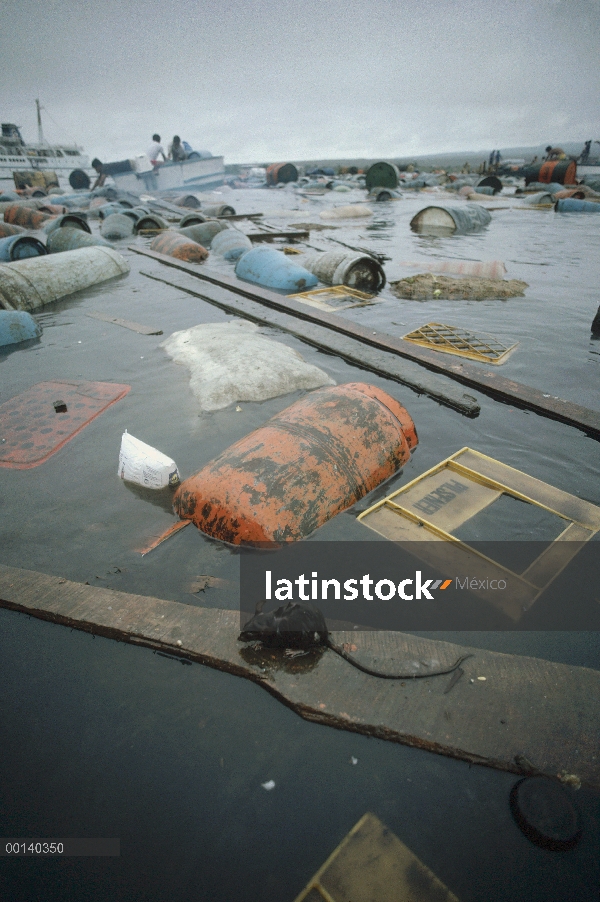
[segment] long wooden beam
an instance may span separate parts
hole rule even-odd
[[[313,322],[382,350],[388,351],[418,363],[429,369],[446,375],[459,382],[482,391],[496,399],[578,428],[596,439],[600,439],[600,412],[546,393],[530,386],[506,378],[488,369],[466,361],[455,362],[438,353],[408,343],[389,334],[376,332],[335,314],[308,309],[299,302],[267,290],[192,264],[187,264],[174,258],[132,244],[129,249],[212,284],[221,286],[239,295],[249,298],[275,310],[283,311],[306,321]]]
[[[564,774],[600,789],[600,671],[457,645],[396,632],[366,631],[334,631],[335,643],[353,643],[356,657],[368,666],[397,671],[405,661],[434,659],[442,665],[450,664],[467,651],[474,655],[463,663],[464,676],[457,681],[452,675],[402,681],[384,680],[364,674],[328,650],[318,650],[305,657],[287,659],[281,650],[255,650],[238,641],[240,612],[207,608],[85,585],[56,576],[0,565],[0,607],[106,637],[143,646],[253,680],[305,719],[516,773]]]

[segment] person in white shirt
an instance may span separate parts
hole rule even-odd
[[[151,146],[148,150],[147,155],[154,168],[156,168],[166,162],[167,156],[160,142],[160,135],[154,134],[152,137],[153,142]],[[162,155],[162,160],[158,158]]]

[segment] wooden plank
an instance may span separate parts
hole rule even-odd
[[[523,495],[580,524],[593,529],[600,529],[600,507],[510,466],[472,449],[467,449],[452,456],[455,462],[466,467]]]
[[[90,311],[85,314],[87,316],[103,321],[121,326],[141,334],[148,335],[163,335],[163,330],[115,317],[95,311]]]
[[[465,676],[445,694],[451,676],[401,681],[381,680],[363,673],[327,650],[307,658],[286,659],[281,651],[252,652],[236,639],[239,632],[239,612],[210,609],[79,584],[59,577],[0,565],[0,606],[88,632],[167,652],[255,681],[307,720],[412,746],[515,773],[532,772],[525,758],[539,771],[550,775],[567,772],[593,787],[600,789],[600,671],[460,646],[400,633],[369,631],[334,632],[333,641],[357,645],[356,656],[367,665],[396,670],[412,661],[428,661],[430,666],[449,665],[468,650],[474,655],[462,664]]]
[[[196,270],[190,265],[165,255],[132,245],[129,249],[192,275],[196,278],[224,287],[240,295],[257,301],[275,310],[283,311],[309,322],[313,322],[382,350],[388,351],[418,363],[429,369],[446,375],[464,384],[481,390],[495,398],[578,428],[595,438],[600,438],[600,412],[560,398],[552,396],[530,386],[506,378],[494,372],[465,361],[457,362],[440,358],[435,352],[416,346],[384,333],[377,333],[335,314],[306,309],[304,305],[266,290],[206,269]]]
[[[161,278],[141,270],[142,275],[184,291],[224,310],[265,326],[276,327],[296,336],[306,343],[330,353],[334,353],[351,363],[407,386],[419,394],[424,394],[432,399],[469,417],[477,417],[481,408],[473,396],[466,394],[438,375],[424,372],[422,368],[412,362],[399,359],[397,355],[380,351],[311,323],[302,322],[293,316],[275,311],[265,312],[261,305],[215,286],[208,285],[201,291],[194,290],[188,285]]]
[[[278,239],[297,240],[310,237],[310,233],[307,229],[300,231],[284,231],[262,232],[247,232],[246,235],[252,242],[267,242],[277,238]]]
[[[247,220],[254,220],[259,219],[263,217],[263,213],[262,212],[258,213],[238,214],[224,215],[216,218],[226,220],[232,221]]]

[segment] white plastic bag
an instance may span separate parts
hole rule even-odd
[[[156,449],[146,444],[125,431],[122,437],[119,459],[118,474],[121,479],[152,489],[161,489],[167,486],[179,485],[180,479],[180,474],[174,461]]]

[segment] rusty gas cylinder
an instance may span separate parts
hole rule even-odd
[[[52,218],[52,215],[20,204],[15,204],[4,210],[4,221],[12,224],[19,225],[27,229],[38,229],[47,221]]]
[[[174,496],[174,510],[183,519],[190,519],[205,534],[233,545],[283,544],[304,538],[335,515],[349,507],[400,469],[408,460],[418,441],[413,421],[402,405],[381,389],[364,383],[350,383],[314,391],[275,416],[262,427],[235,443],[196,474],[183,482]]]
[[[188,262],[195,263],[203,262],[208,256],[208,251],[201,245],[186,236],[173,230],[167,230],[160,232],[150,245],[151,250]]]

